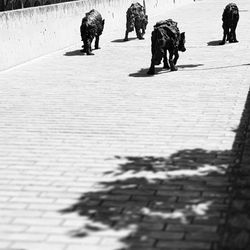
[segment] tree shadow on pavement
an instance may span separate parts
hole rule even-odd
[[[184,249],[208,249],[209,244],[216,244],[220,236],[220,227],[225,221],[224,215],[228,205],[228,183],[227,168],[232,162],[232,151],[207,151],[201,148],[181,150],[167,157],[159,157],[149,156],[139,157],[129,156],[125,157],[115,156],[113,160],[118,161],[119,168],[115,171],[105,173],[107,181],[101,182],[102,190],[89,192],[82,195],[76,203],[60,212],[63,213],[76,213],[90,221],[70,234],[75,237],[85,237],[89,235],[105,235],[105,231],[111,231],[120,235],[120,241],[125,244],[121,249],[127,250],[150,249],[154,246],[161,247],[165,249],[183,249],[187,241],[192,241],[191,248]]]

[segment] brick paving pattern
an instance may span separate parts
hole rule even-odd
[[[151,18],[144,40],[131,39],[127,43],[122,43],[125,27],[102,36],[100,40],[101,50],[94,51],[95,56],[84,56],[80,55],[81,43],[0,73],[0,217],[0,250],[38,250],[42,249],[61,250],[150,250],[154,249],[175,250],[213,250],[232,247],[249,249],[249,224],[243,226],[240,220],[248,221],[249,137],[248,112],[248,99],[250,72],[250,34],[250,2],[242,0],[237,1],[240,11],[240,19],[237,31],[239,43],[216,46],[222,37],[221,16],[227,0],[202,0]],[[176,20],[181,31],[186,31],[187,52],[180,54],[179,69],[176,73],[157,68],[157,74],[151,78],[145,74],[150,64],[150,33],[155,22],[167,18]]]

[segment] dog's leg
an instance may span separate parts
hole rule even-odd
[[[237,24],[236,24],[232,26],[234,27],[231,28],[231,33],[232,33],[231,37],[231,41],[229,42],[236,43],[239,41],[236,39],[236,30]]]
[[[145,32],[145,28],[142,28],[142,34],[141,32],[142,36],[144,36]]]
[[[139,40],[143,40],[144,39],[141,33],[140,29],[136,24],[135,29],[137,37]]]
[[[93,40],[89,41],[90,40],[86,41],[86,45],[85,48],[86,46],[86,51],[87,55],[95,55],[91,52],[92,50],[91,45],[92,41]]]
[[[129,33],[126,29],[124,41],[128,41],[128,33]]]
[[[95,49],[100,49],[99,44],[99,36],[97,35],[95,39]]]
[[[151,65],[147,73],[149,75],[154,75],[155,73],[155,66],[153,58],[153,57],[152,55],[151,64]]]
[[[226,41],[230,42],[228,41],[230,41],[232,36],[231,29],[228,28],[228,31],[226,35]]]
[[[163,63],[163,68],[166,69],[170,69],[170,67],[168,61],[167,54],[167,50],[164,50]]]
[[[224,45],[226,41],[227,38],[228,40],[229,36],[229,29],[227,25],[223,24],[222,28],[223,26],[223,38],[221,42],[220,41],[220,45]]]
[[[174,61],[173,59],[174,65],[176,65],[178,60],[179,56],[178,50],[176,50],[174,54]]]
[[[170,50],[172,51],[169,51],[169,58],[170,70],[173,71],[177,71],[178,70],[176,66],[175,65],[173,58],[174,54],[174,51]]]

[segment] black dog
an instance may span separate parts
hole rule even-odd
[[[138,3],[133,3],[128,9],[126,13],[127,22],[126,23],[126,29],[124,41],[128,41],[128,33],[133,31],[135,28],[136,34],[138,39],[143,39],[143,35],[145,34],[146,27],[148,23],[148,17],[146,14],[145,1],[143,1],[144,6],[137,2]]]
[[[87,13],[86,12],[86,16],[82,19],[82,23],[80,27],[81,39],[82,37],[83,45],[83,52],[87,54],[88,55],[95,55],[90,51],[92,51],[91,44],[94,38],[95,38],[95,49],[99,49],[99,38],[103,31],[104,25],[105,20],[104,20],[99,12],[94,9]]]
[[[185,44],[185,32],[180,33],[176,22],[169,18],[168,20],[157,22],[152,33],[151,38],[151,50],[152,54],[151,65],[147,73],[151,75],[155,74],[155,65],[159,65],[163,57],[163,64],[164,62],[163,68],[170,69],[172,72],[177,70],[176,64],[179,57],[178,51],[182,51],[182,52],[186,51]],[[168,61],[167,54],[167,50],[169,53],[169,59]]]
[[[233,43],[238,42],[236,38],[236,29],[239,18],[239,11],[237,5],[233,3],[229,3],[225,8],[222,17],[223,25],[222,25],[224,33],[223,34],[223,38],[220,44],[222,45],[225,44],[226,41],[228,41],[231,43]]]

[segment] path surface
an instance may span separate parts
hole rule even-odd
[[[81,43],[74,46],[0,73],[0,225],[0,249],[9,250],[149,250],[153,249],[176,250],[210,250],[220,249],[221,240],[225,233],[224,225],[228,218],[232,195],[231,170],[239,161],[240,152],[237,138],[242,138],[242,115],[249,89],[250,69],[250,1],[236,0],[241,12],[237,32],[239,43],[215,46],[222,37],[221,18],[222,12],[228,0],[202,0],[150,19],[145,40],[132,39],[125,43],[121,41],[124,35],[124,28],[102,36],[100,42],[102,49],[95,52],[95,56],[83,56],[79,53]],[[180,55],[178,72],[157,69],[158,73],[152,77],[145,75],[150,63],[150,33],[155,22],[168,17],[176,20],[181,31],[186,31],[187,51]]]

